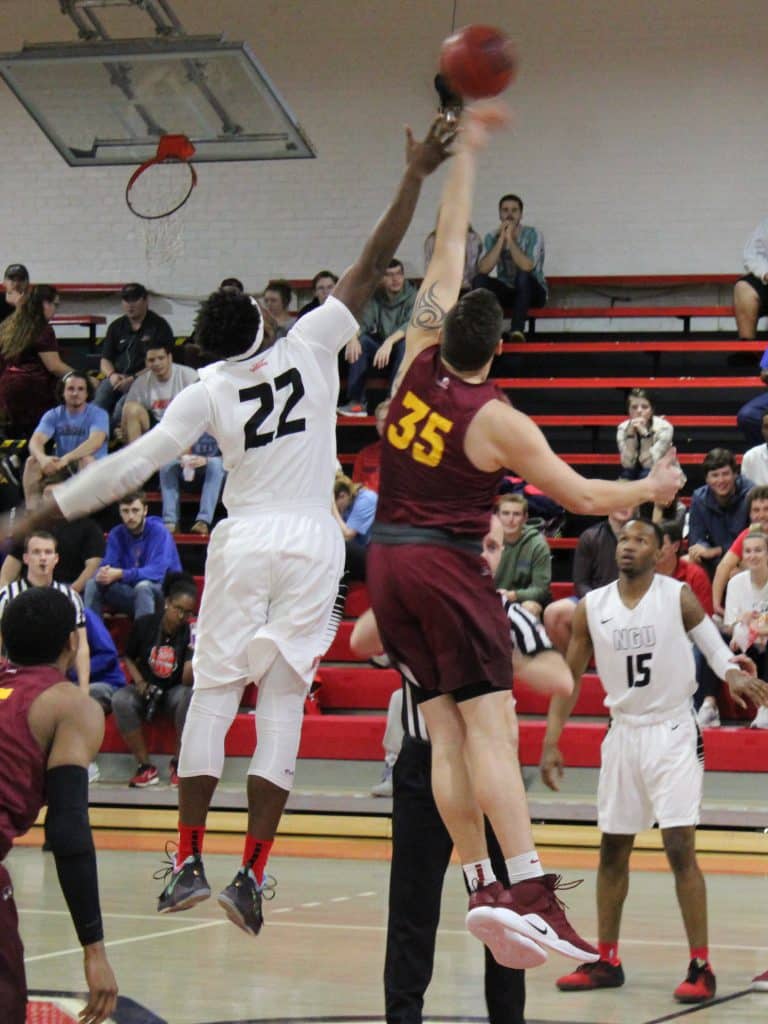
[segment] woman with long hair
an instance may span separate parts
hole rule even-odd
[[[44,412],[57,404],[55,387],[57,380],[72,369],[60,359],[57,338],[49,322],[55,314],[59,298],[57,290],[49,285],[36,285],[31,290],[27,298],[18,305],[14,313],[0,324],[0,424],[8,436],[27,437],[31,435]]]

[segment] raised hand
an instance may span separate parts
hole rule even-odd
[[[677,460],[677,455],[675,447],[670,447],[663,457],[654,465],[647,480],[654,485],[653,502],[665,506],[671,503],[683,485],[685,478],[682,470]]]
[[[433,121],[425,138],[421,141],[416,140],[410,127],[406,125],[406,162],[409,168],[422,178],[426,177],[451,155],[451,145],[456,137],[457,131],[457,126],[455,122],[448,120],[442,115],[438,115]]]

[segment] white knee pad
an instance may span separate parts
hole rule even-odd
[[[305,700],[308,688],[302,677],[295,672],[279,653],[259,685],[259,693],[256,711],[257,744],[247,774],[261,777],[281,788],[290,791],[293,786],[296,760],[299,746]]]
[[[223,769],[225,754],[225,738],[239,707],[244,687],[243,682],[210,689],[194,690],[186,718],[182,737],[178,771],[179,777],[190,777],[206,775],[220,779]]]

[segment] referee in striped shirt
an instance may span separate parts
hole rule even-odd
[[[21,593],[33,587],[50,587],[64,594],[71,602],[75,611],[75,620],[78,636],[78,648],[75,660],[75,667],[78,684],[86,696],[89,692],[90,670],[90,652],[86,633],[84,606],[78,593],[68,584],[54,580],[54,571],[59,559],[56,539],[50,532],[39,530],[28,535],[25,541],[23,559],[25,574],[0,590],[0,619],[7,604]]]

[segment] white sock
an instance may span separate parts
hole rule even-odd
[[[480,887],[488,885],[496,880],[491,864],[490,859],[486,858],[479,861],[466,864],[462,866],[467,883],[471,892],[475,891]]]
[[[507,858],[505,862],[508,872],[510,885],[529,879],[542,876],[544,874],[537,851],[534,849],[530,851],[514,857]]]

